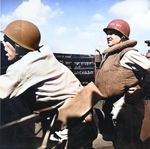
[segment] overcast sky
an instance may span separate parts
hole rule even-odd
[[[94,53],[97,46],[102,46],[101,52],[107,48],[106,36],[103,30],[108,24],[108,23],[114,19],[123,19],[127,21],[130,25],[131,29],[130,38],[139,41],[136,47],[140,53],[145,54],[150,49],[145,42],[145,40],[150,40],[150,0],[1,0],[1,30],[4,30],[7,25],[11,22],[18,19],[22,19],[30,21],[37,25],[41,32],[42,39],[40,45],[49,45],[54,53],[92,54]],[[3,34],[0,35],[1,41],[3,38]]]

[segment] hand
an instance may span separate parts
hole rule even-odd
[[[129,88],[129,90],[127,92],[130,94],[132,94],[137,90],[142,88],[138,85],[137,86]]]

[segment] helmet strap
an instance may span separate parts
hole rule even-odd
[[[15,49],[15,42],[8,37],[7,35],[4,35],[4,42],[9,42]]]
[[[121,39],[119,43],[124,42],[124,41],[129,40],[123,35],[121,38]]]
[[[5,42],[9,42],[15,49],[16,50],[16,54],[15,61],[18,60],[28,53],[30,50],[27,49],[19,45],[12,40],[6,35],[4,35],[4,40]]]
[[[31,51],[29,50],[25,48],[24,48],[16,43],[15,44],[16,56],[16,60],[19,60],[20,59],[29,52]]]

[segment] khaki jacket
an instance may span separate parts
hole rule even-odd
[[[40,51],[41,52],[37,51],[30,52],[27,54],[22,58],[13,64],[9,66],[5,75],[1,75],[0,78],[0,98],[2,99],[7,97],[10,96],[10,98],[15,97],[21,94],[26,90],[32,86],[36,85],[37,86],[37,90],[36,94],[37,96],[37,100],[42,101],[59,100],[61,101],[75,97],[75,96],[83,87],[79,81],[71,71],[65,66],[58,61],[53,54],[51,50],[48,46],[43,46],[40,50]]]

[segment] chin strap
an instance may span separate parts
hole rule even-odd
[[[15,59],[18,60],[28,53],[29,52],[32,50],[27,50],[29,49],[24,48],[21,46],[15,43],[16,56]]]
[[[4,35],[4,41],[7,42],[8,42],[15,48],[16,52],[16,56],[14,60],[11,61],[14,62],[18,60],[28,53],[29,52],[32,50],[29,50],[19,45],[11,39],[6,35]]]

